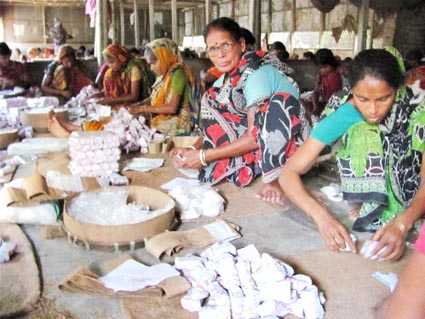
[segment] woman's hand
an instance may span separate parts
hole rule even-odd
[[[344,226],[336,219],[324,208],[324,211],[313,218],[322,237],[326,244],[329,249],[336,252],[347,248],[353,253],[356,253],[356,247],[350,235]]]
[[[64,90],[66,91],[62,91],[62,96],[67,100],[69,100],[72,96],[72,92],[69,90]]]
[[[144,112],[146,107],[146,105],[131,105],[133,106],[128,106],[127,109],[131,115],[137,115]]]
[[[393,261],[399,258],[403,254],[405,247],[405,240],[407,236],[407,228],[399,221],[396,219],[391,222],[380,228],[379,228],[373,236],[372,239],[378,243],[371,253],[371,259],[381,261]]]
[[[189,168],[198,169],[198,170],[202,168],[202,164],[200,160],[200,150],[194,150],[191,148],[174,148],[170,153],[170,158],[171,156],[174,160],[175,166],[177,168],[182,168],[187,169]]]

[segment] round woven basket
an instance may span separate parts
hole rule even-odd
[[[40,108],[36,108],[21,110],[20,113],[20,117],[21,123],[25,126],[29,126],[33,127],[34,132],[39,133],[44,133],[48,132],[48,113],[53,108],[49,107],[44,107]],[[55,108],[54,111],[57,119],[67,121],[68,119],[68,110],[61,108]]]
[[[100,225],[87,223],[79,220],[71,216],[68,212],[68,207],[71,199],[66,201],[64,207],[62,228],[71,242],[83,246],[87,249],[114,250],[132,250],[143,245],[145,239],[163,232],[171,228],[175,218],[175,203],[168,195],[158,190],[142,186],[133,186],[120,187],[120,189],[125,188],[129,191],[129,202],[134,202],[146,204],[153,210],[162,209],[166,207],[171,207],[165,213],[148,220],[139,223],[119,225]]]
[[[19,136],[18,135],[18,131],[17,129],[9,128],[3,128],[5,129],[0,129],[0,149],[6,149],[9,145],[10,144],[18,140]]]

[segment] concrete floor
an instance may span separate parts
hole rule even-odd
[[[94,262],[112,259],[116,257],[116,253],[93,250],[88,251],[81,247],[72,245],[66,237],[51,239],[45,239],[42,235],[38,226],[27,225],[23,227],[34,245],[41,268],[42,281],[44,286],[42,296],[46,299],[54,301],[54,307],[59,311],[66,311],[72,314],[72,318],[87,319],[92,318],[113,319],[126,318],[121,311],[118,299],[82,294],[68,293],[58,290],[58,283],[66,276],[81,266],[87,266]],[[267,252],[276,258],[323,246],[323,242],[312,221],[294,207],[281,213],[278,207],[275,213],[253,218],[246,218],[232,221],[241,227],[242,238],[233,242],[238,248],[254,243],[260,252]],[[320,175],[311,173],[304,177],[305,182],[312,190],[319,190],[322,186],[329,185],[330,180],[321,176],[332,175],[332,171],[320,171]],[[348,213],[353,207],[343,202],[328,202],[330,209],[348,228],[352,223],[348,218]],[[144,248],[135,250],[134,256],[140,261],[148,265],[157,263],[156,259],[147,253]],[[200,225],[196,223],[188,223],[179,226],[180,230],[189,229]],[[368,238],[370,234],[359,233],[357,237],[361,239]],[[36,318],[30,314],[22,318]]]

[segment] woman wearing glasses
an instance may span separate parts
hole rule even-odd
[[[285,76],[286,66],[276,58],[266,56],[264,52],[246,52],[246,43],[241,33],[241,29],[236,22],[228,18],[219,18],[207,25],[204,36],[206,40],[209,57],[217,68],[223,74],[205,94],[201,103],[202,135],[195,144],[188,148],[180,148],[173,150],[171,154],[174,158],[178,167],[200,169],[199,178],[202,182],[217,183],[223,180],[228,180],[239,186],[248,186],[257,176],[262,175],[264,185],[257,196],[266,201],[279,202],[283,195],[277,182],[282,166],[303,141],[302,130],[307,126],[303,109],[298,102],[298,92],[292,79]]]

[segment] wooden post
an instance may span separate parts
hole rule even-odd
[[[371,12],[372,10],[372,15],[370,30],[370,34],[368,46],[369,49],[373,48],[373,38],[374,28],[375,14],[375,10],[372,9]]]
[[[139,48],[140,46],[140,25],[138,8],[136,0],[133,0],[134,14],[134,21],[135,39],[135,48]]]
[[[326,13],[320,11],[320,25],[319,42],[319,48],[322,48],[323,46],[323,35],[326,29]]]
[[[42,14],[43,30],[43,43],[46,44],[47,42],[48,34],[47,36],[46,27],[46,23],[45,6],[43,5],[41,6]]]
[[[106,17],[107,11],[105,6],[106,4],[105,0],[96,0],[96,13],[95,36],[95,55],[97,58],[99,66],[102,65],[103,59],[102,55],[102,51],[106,45],[107,41],[106,36],[107,33],[105,23],[106,25]]]
[[[254,0],[254,9],[253,13],[254,17],[254,25],[252,31],[254,36],[256,40],[254,47],[254,49],[258,50],[261,49],[261,0]]]
[[[125,14],[123,0],[120,0],[119,9],[120,7],[120,33],[121,45],[125,46]]]
[[[205,25],[209,24],[212,20],[211,18],[212,14],[212,0],[205,0]]]
[[[154,20],[154,4],[153,0],[149,0],[149,40],[151,41],[155,39],[155,35]]]
[[[366,49],[366,42],[367,34],[368,20],[369,0],[362,0],[361,7],[359,8],[359,12],[357,40],[355,47],[355,54],[365,49]]]
[[[294,33],[296,30],[296,0],[292,0],[292,4],[291,13],[292,19],[290,37],[290,46],[287,50],[289,51],[287,52],[292,52],[294,47],[293,42],[293,37]]]
[[[112,31],[112,40],[111,38],[112,43],[116,43],[116,30],[115,13],[115,0],[111,0],[111,27],[113,28]]]
[[[177,0],[172,0],[171,3],[171,8],[172,26],[172,38],[178,45],[179,43],[178,24],[177,9]]]

